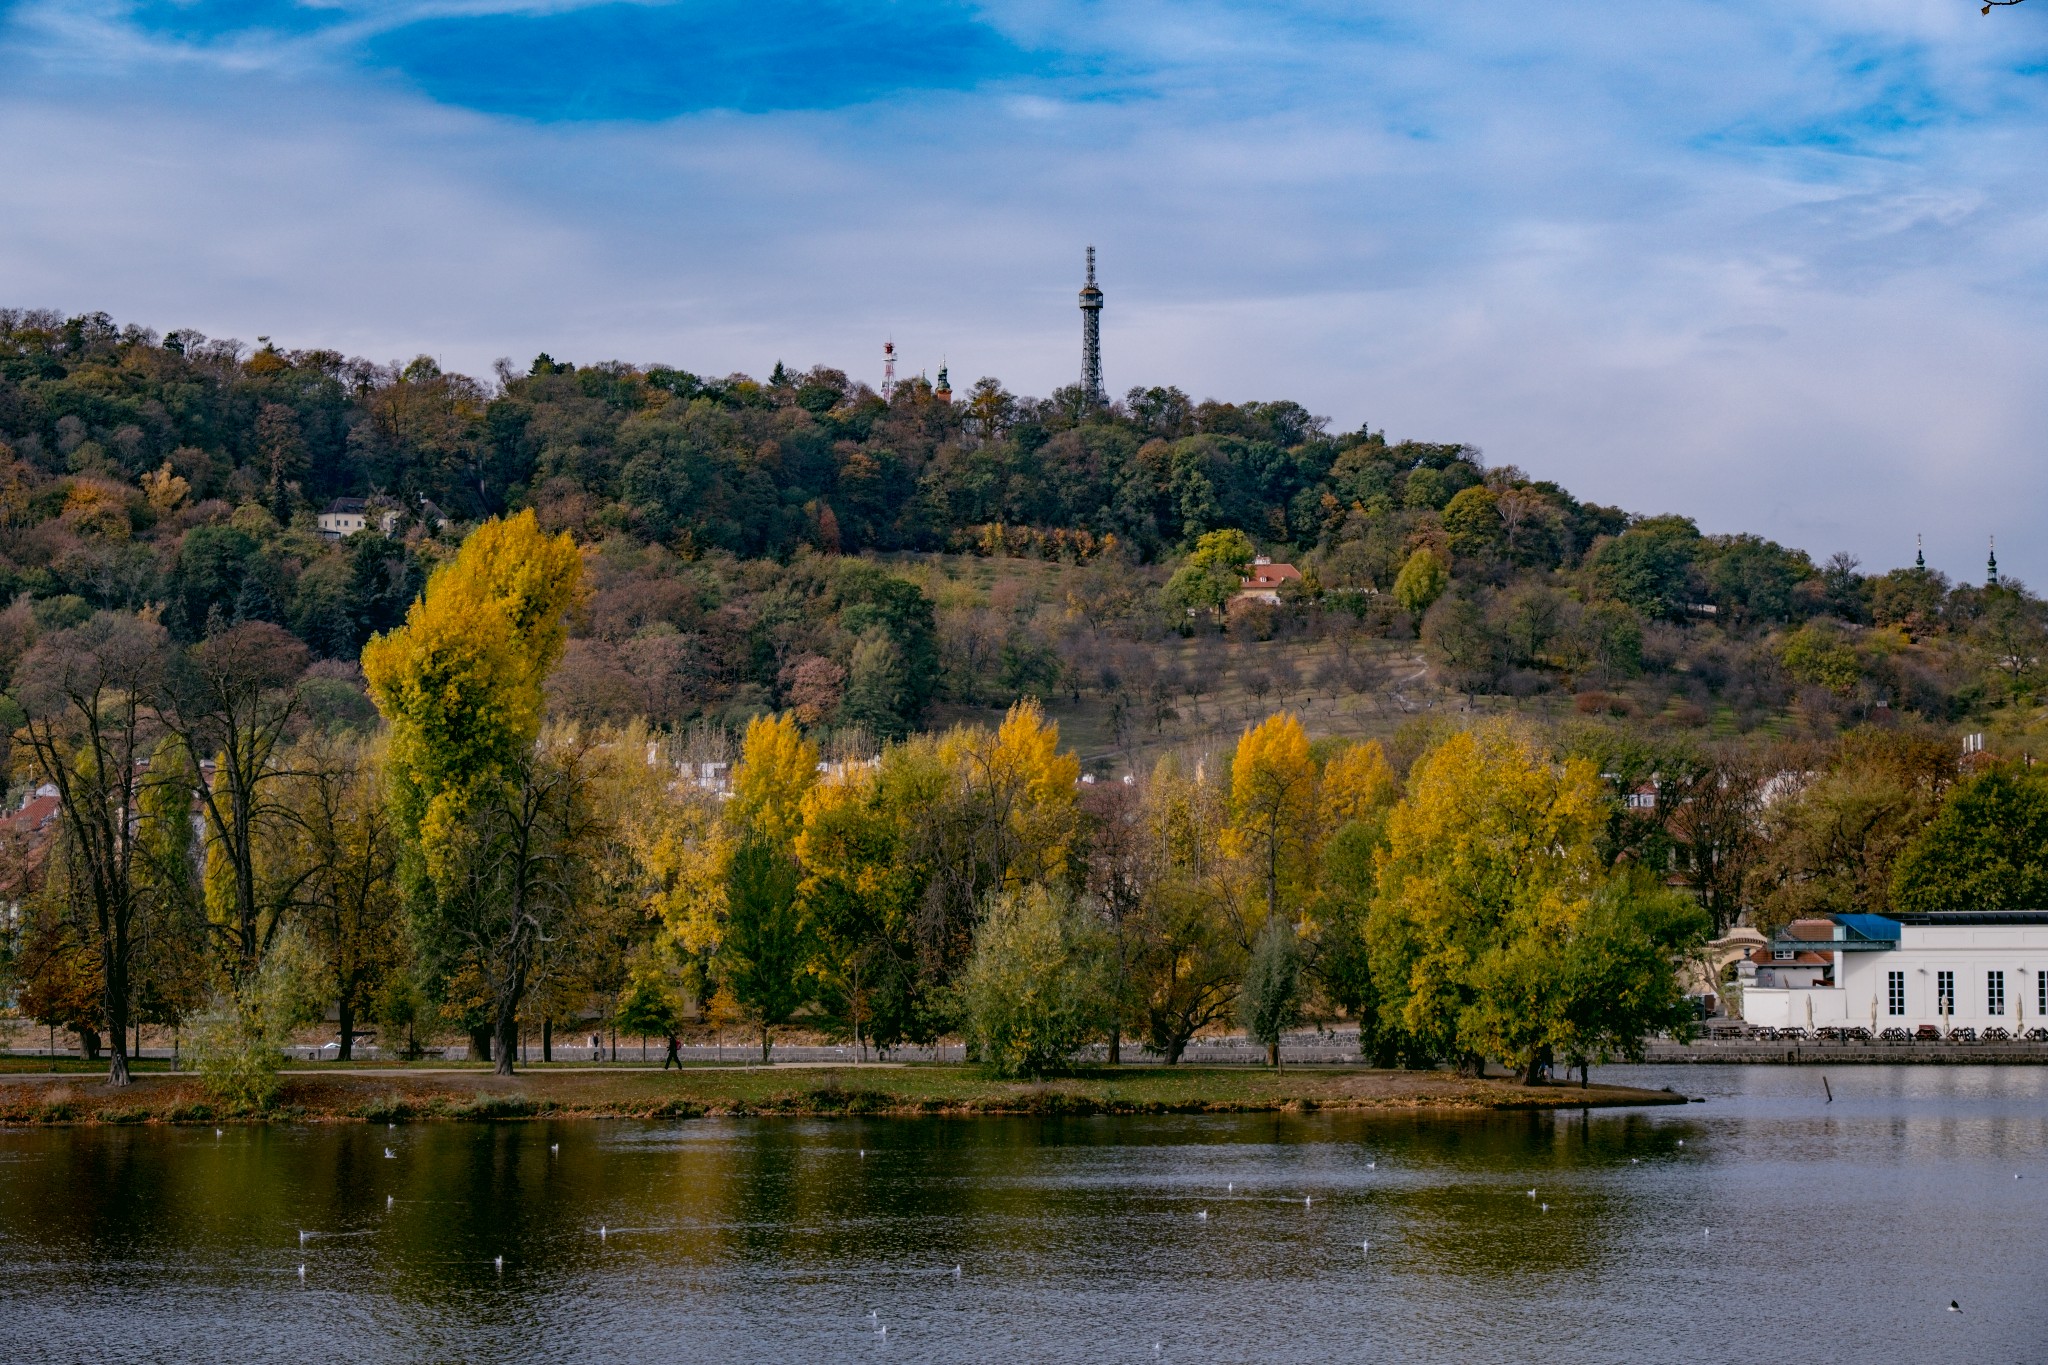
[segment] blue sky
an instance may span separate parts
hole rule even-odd
[[[396,358],[423,352],[482,375],[497,356],[658,361],[714,373],[823,362],[877,380],[881,340],[893,336],[910,366],[1042,393],[1075,377],[1081,247],[1100,248],[1109,385],[1176,382],[1200,397],[1296,397],[1342,426],[1468,442],[1586,496],[1896,566],[1925,532],[1931,562],[1974,578],[1995,532],[2002,565],[2048,587],[2048,175],[2048,0],[1980,16],[1970,0],[1673,0],[1632,10],[1574,0],[1417,4],[896,0],[525,0],[0,0],[0,305],[106,310],[125,320]]]

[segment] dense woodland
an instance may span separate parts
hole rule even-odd
[[[1170,1056],[1198,1029],[1242,1022],[1263,1038],[1304,1010],[1357,1017],[1382,1058],[1607,1056],[1678,1017],[1663,996],[1626,1021],[1583,1016],[1599,962],[1657,962],[1744,916],[1767,927],[1808,911],[2042,904],[2048,805],[2030,767],[2044,648],[2043,604],[2015,581],[1960,586],[1924,567],[1886,570],[1590,503],[1465,446],[1338,432],[1293,402],[1199,403],[1168,387],[1095,408],[1076,389],[1025,399],[984,378],[958,398],[911,379],[885,397],[829,368],[707,378],[664,367],[535,361],[482,381],[438,370],[36,313],[0,312],[0,677],[13,713],[12,790],[62,789],[55,852],[12,830],[9,971],[23,1012],[89,1039],[202,1015],[249,1044],[324,1006],[408,1035],[456,1027],[503,1057],[521,1028],[612,1018],[672,1038],[708,1019],[811,1026],[887,1046],[965,1031],[998,1059],[1019,1039],[1139,1035]],[[1441,698],[1367,743],[1295,721],[1295,695],[1383,695],[1411,656]],[[1510,821],[1533,862],[1472,872],[1464,928],[1436,924],[1419,888],[1469,860],[1490,820]],[[1213,753],[1158,738],[1236,677],[1243,721]],[[1108,715],[1109,752],[1074,760],[1045,709],[1087,703]],[[1301,568],[1277,607],[1231,600],[1254,551]],[[1064,1025],[1005,1017],[1030,980],[1070,980]],[[371,530],[323,537],[315,518],[336,497],[369,499]],[[975,560],[1060,567],[978,589],[958,568]],[[466,686],[469,710],[424,713],[425,697]],[[1989,749],[1959,764],[1965,731],[1988,733]],[[645,771],[690,775],[650,790]]]

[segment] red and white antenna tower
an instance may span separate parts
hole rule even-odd
[[[883,349],[884,363],[884,372],[881,393],[885,400],[891,398],[896,382],[896,355],[893,339],[885,341]]]

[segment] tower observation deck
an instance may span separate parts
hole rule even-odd
[[[1079,307],[1083,314],[1081,390],[1085,401],[1094,406],[1101,406],[1105,401],[1101,364],[1099,323],[1104,297],[1095,280],[1095,249],[1091,244],[1086,252],[1086,280],[1079,296]]]

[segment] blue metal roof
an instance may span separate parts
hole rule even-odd
[[[1832,916],[1834,921],[1848,929],[1852,936],[1874,940],[1897,941],[1901,939],[1901,927],[1897,921],[1881,915],[1858,913],[1845,913]]]

